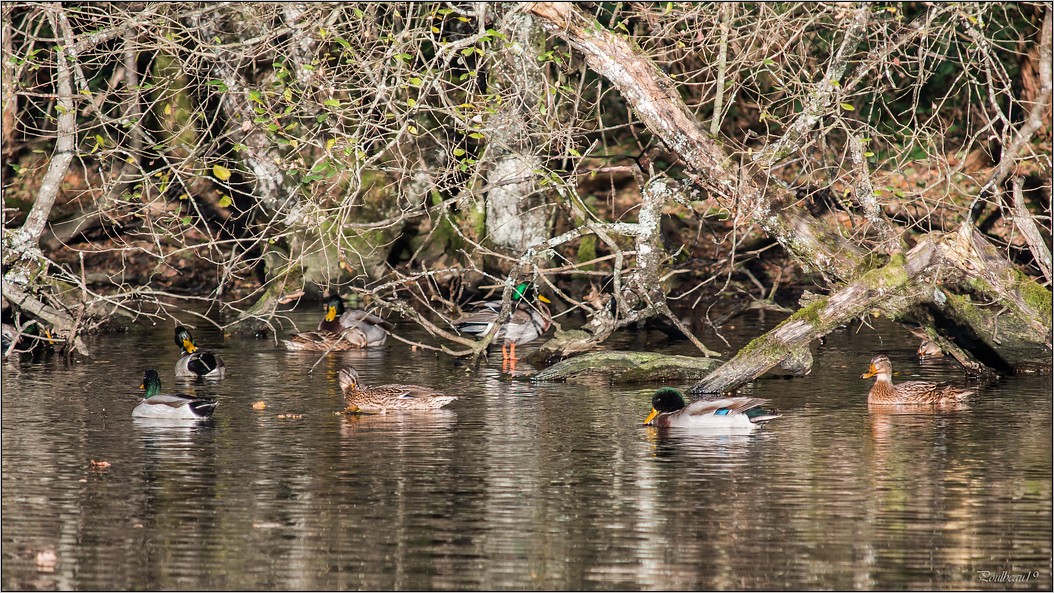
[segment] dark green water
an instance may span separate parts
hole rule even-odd
[[[870,382],[859,378],[873,352],[889,353],[899,379],[964,380],[951,361],[920,364],[914,356],[915,342],[902,328],[881,324],[842,331],[814,350],[816,365],[808,378],[760,380],[744,392],[769,399],[785,416],[750,434],[660,433],[640,426],[656,386],[532,384],[502,376],[500,355],[473,372],[446,356],[410,349],[393,339],[380,350],[330,355],[309,372],[316,355],[287,353],[272,343],[197,330],[198,341],[223,353],[229,367],[228,380],[212,385],[179,385],[171,376],[177,356],[168,325],[94,339],[94,364],[4,362],[2,406],[2,585],[4,589],[969,589],[1052,589],[1052,468],[1051,377],[1013,377],[984,388],[966,409],[936,413],[876,415],[865,404]],[[336,373],[343,364],[355,364],[364,383],[403,382],[431,385],[462,397],[447,412],[344,417]],[[132,421],[143,369],[158,368],[166,387],[214,395],[222,401],[211,426],[162,428]],[[622,338],[619,347],[690,353],[685,344],[668,345],[658,334]],[[755,322],[743,321],[724,335],[736,346],[758,334]],[[314,309],[293,316],[310,327]],[[93,468],[90,460],[110,462],[106,469]]]

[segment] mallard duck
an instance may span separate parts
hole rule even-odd
[[[681,392],[673,388],[665,387],[656,391],[652,400],[652,409],[643,424],[666,427],[753,428],[780,416],[777,412],[763,408],[765,401],[757,398],[737,397],[709,400],[700,400],[688,405]]]
[[[340,322],[344,329],[342,333],[343,338],[357,347],[362,348],[377,346],[384,344],[388,335],[393,326],[390,322],[374,314],[362,310],[354,309],[343,313],[340,318]]]
[[[192,336],[186,328],[178,325],[175,329],[174,341],[182,350],[183,354],[175,366],[175,376],[195,378],[200,377],[222,379],[225,375],[226,367],[220,356],[210,351],[202,351],[194,344]]]
[[[2,323],[0,345],[0,357],[6,358],[12,354],[38,354],[51,352],[52,346],[51,333],[37,321],[30,321],[23,325],[21,331],[14,324]],[[40,329],[44,329],[44,336],[41,335]]]
[[[871,359],[868,371],[860,377],[867,378],[878,376],[868,395],[869,404],[886,405],[934,404],[958,402],[973,394],[974,390],[960,389],[944,384],[938,384],[921,381],[910,381],[894,385],[891,380],[892,374],[892,366],[888,357],[884,355],[877,355]]]
[[[514,308],[508,319],[500,326],[494,339],[502,344],[503,361],[515,360],[515,347],[519,344],[524,344],[539,338],[551,326],[551,315],[546,305],[551,301],[542,295],[536,295],[536,302],[529,302],[528,293],[532,291],[530,285],[525,282],[516,286],[513,293]],[[472,310],[455,320],[453,324],[460,332],[481,337],[490,332],[500,313],[502,305],[501,299],[470,304]]]
[[[385,343],[388,333],[393,327],[389,322],[378,316],[361,310],[345,310],[342,299],[338,296],[331,296],[324,304],[325,316],[318,326],[317,330],[295,334],[282,342],[288,350],[326,351],[339,351],[379,346]]]
[[[132,416],[138,418],[190,419],[195,420],[207,419],[211,417],[217,405],[216,401],[211,399],[197,398],[182,394],[161,394],[161,381],[155,369],[150,369],[145,372],[143,382],[140,388],[145,390],[145,399],[133,409]]]
[[[339,381],[346,403],[346,412],[384,413],[388,410],[427,410],[441,408],[458,398],[443,394],[429,388],[413,385],[390,384],[365,387],[359,382],[358,373],[352,366],[346,366],[339,373]]]
[[[938,344],[929,340],[922,340],[916,354],[921,358],[925,358],[940,357],[944,355],[944,353]]]

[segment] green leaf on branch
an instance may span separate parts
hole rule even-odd
[[[213,166],[212,171],[214,176],[221,181],[228,181],[231,176],[231,171],[227,168],[221,165],[217,164]]]

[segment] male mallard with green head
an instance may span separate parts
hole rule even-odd
[[[515,359],[515,346],[538,339],[551,325],[551,315],[546,305],[551,302],[544,295],[536,295],[533,300],[528,294],[535,292],[529,283],[523,282],[516,286],[513,293],[514,308],[507,320],[499,327],[494,339],[502,345],[503,363]],[[502,300],[490,300],[471,304],[471,310],[454,321],[454,325],[460,332],[477,336],[483,336],[490,332],[500,313],[502,305]]]
[[[960,389],[944,384],[938,384],[922,381],[910,381],[894,385],[891,379],[893,371],[889,358],[884,355],[876,355],[871,359],[868,371],[860,377],[865,378],[878,376],[868,395],[868,404],[885,405],[900,405],[956,403],[973,394],[975,390]]]
[[[681,392],[673,388],[665,387],[656,391],[652,400],[652,410],[643,423],[660,427],[735,428],[753,428],[778,417],[779,413],[764,408],[765,401],[757,398],[739,397],[725,398],[713,400],[700,400],[687,405]]]
[[[183,354],[175,366],[175,376],[187,378],[213,378],[220,379],[225,376],[226,368],[222,359],[219,355],[209,351],[201,351],[195,344],[189,331],[184,326],[177,326],[175,330],[174,341],[181,349]]]
[[[454,401],[458,397],[443,394],[432,389],[415,385],[388,384],[373,386],[365,386],[360,383],[357,371],[351,366],[342,368],[339,374],[339,381],[346,403],[346,411],[378,414],[382,414],[389,410],[427,410],[440,408]]]
[[[161,381],[155,369],[150,369],[145,372],[143,383],[140,388],[145,390],[145,399],[133,409],[132,416],[138,418],[158,418],[169,419],[202,420],[211,417],[217,405],[216,401],[211,399],[197,398],[182,394],[161,394]]]

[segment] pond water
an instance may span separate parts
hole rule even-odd
[[[872,381],[859,379],[873,353],[888,352],[900,379],[965,381],[953,361],[918,362],[915,339],[898,326],[879,324],[844,329],[814,348],[815,366],[808,378],[758,380],[743,392],[768,399],[784,416],[751,433],[661,432],[641,426],[656,386],[534,384],[502,374],[500,354],[472,370],[462,362],[392,340],[376,351],[330,354],[312,369],[318,355],[286,352],[270,341],[222,336],[206,326],[195,331],[197,341],[224,354],[229,378],[216,384],[176,384],[171,370],[177,358],[169,324],[92,338],[92,364],[5,362],[2,383],[2,585],[4,589],[499,589],[1052,589],[1052,377],[1009,377],[986,387],[962,410],[887,415],[869,411],[865,398]],[[354,363],[364,383],[399,382],[427,384],[462,397],[444,412],[345,417],[336,372]],[[211,423],[198,426],[154,426],[131,419],[144,370],[158,368],[166,389],[215,395],[221,402]],[[620,337],[617,346],[690,354],[690,346],[652,333]],[[741,317],[724,335],[736,347],[772,324]],[[292,315],[304,328],[318,312],[306,307]]]

